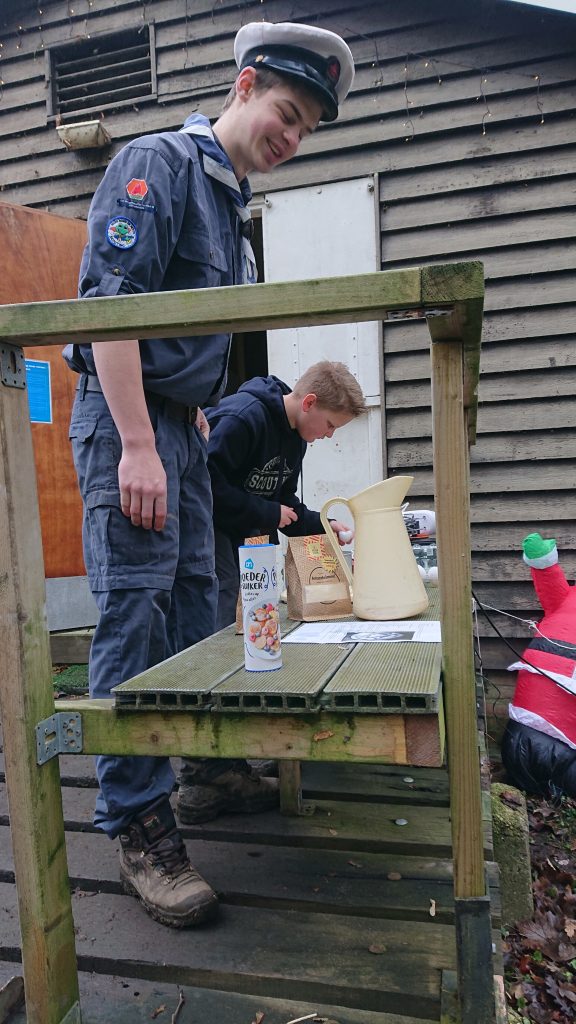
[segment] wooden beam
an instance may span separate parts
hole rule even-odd
[[[413,715],[343,714],[323,711],[315,714],[246,714],[198,712],[115,711],[112,700],[85,700],[56,700],[56,710],[81,713],[83,739],[82,752],[104,754],[156,754],[170,756],[271,758],[310,761],[341,761],[367,763],[439,765],[438,751],[442,749],[441,741],[424,738],[421,753],[413,748],[408,761],[406,723]],[[442,725],[435,714],[419,716],[422,723],[427,723],[429,733],[437,734]]]
[[[242,332],[294,326],[377,320],[382,318],[386,310],[420,305],[420,268],[314,280],[105,297],[0,306],[0,337],[4,342],[25,345],[60,345],[72,340],[78,343],[133,338],[191,336],[233,331]]]
[[[53,664],[88,664],[93,632],[91,628],[82,630],[53,632],[50,636],[51,659]]]
[[[60,782],[57,758],[41,767],[36,764],[35,724],[53,714],[52,670],[45,612],[44,573],[27,391],[0,384],[0,623],[0,712],[3,724],[5,766],[21,928],[27,1019],[32,1024],[60,1024],[66,1015],[70,1022],[80,1019],[75,1010],[78,1000],[74,933],[66,858]]]

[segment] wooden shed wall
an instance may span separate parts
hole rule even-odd
[[[522,536],[535,529],[557,537],[568,578],[576,575],[576,444],[576,324],[576,171],[576,18],[497,0],[466,2],[319,0],[312,6],[298,0],[146,0],[48,0],[39,16],[37,2],[6,0],[0,20],[2,94],[0,100],[0,186],[3,200],[82,218],[107,161],[130,138],[150,131],[177,128],[194,108],[214,118],[234,78],[232,39],[239,25],[252,19],[317,21],[347,37],[358,65],[354,88],[337,123],[321,128],[304,146],[301,156],[269,178],[252,177],[256,193],[376,173],[380,175],[382,262],[386,268],[473,258],[485,261],[487,294],[477,443],[472,452],[472,525],[474,588],[480,601],[523,617],[538,615],[531,579],[519,555]],[[159,98],[105,113],[113,143],[111,149],[66,152],[46,117],[44,46],[154,20]],[[386,456],[388,472],[413,472],[412,505],[428,507],[432,493],[430,393],[427,331],[421,323],[405,320],[385,325]],[[499,689],[489,689],[490,706],[505,712],[510,685],[503,668],[514,657],[480,614],[478,620],[484,668]],[[521,649],[529,634],[521,624],[494,612],[495,624]]]

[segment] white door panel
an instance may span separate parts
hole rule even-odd
[[[343,361],[357,378],[370,405],[367,415],[337,431],[332,440],[320,441],[309,447],[304,464],[303,497],[309,507],[319,509],[326,499],[336,494],[350,496],[382,478],[382,444],[380,403],[381,381],[380,326],[375,323],[353,323],[267,331],[269,371],[292,385],[309,366],[322,359]],[[263,212],[264,266],[266,281],[299,280],[373,272],[380,267],[378,232],[373,178],[356,180],[273,193],[266,197]]]

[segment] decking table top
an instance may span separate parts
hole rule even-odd
[[[214,712],[271,713],[307,713],[324,710],[360,713],[437,714],[441,689],[441,644],[416,642],[323,644],[284,644],[282,648],[282,668],[276,671],[248,672],[244,667],[243,637],[231,626],[113,689],[117,710],[209,710]],[[434,620],[439,618],[439,597],[437,588],[429,588],[430,606],[414,620]],[[288,620],[284,610],[280,621],[283,637],[301,623]]]

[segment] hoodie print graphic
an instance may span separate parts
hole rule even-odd
[[[279,485],[279,472],[280,456],[276,456],[270,460],[262,467],[253,467],[250,471],[244,482],[244,489],[248,492],[265,497],[275,495],[280,487],[286,482],[292,474],[293,470],[284,458],[283,474],[282,483]]]

